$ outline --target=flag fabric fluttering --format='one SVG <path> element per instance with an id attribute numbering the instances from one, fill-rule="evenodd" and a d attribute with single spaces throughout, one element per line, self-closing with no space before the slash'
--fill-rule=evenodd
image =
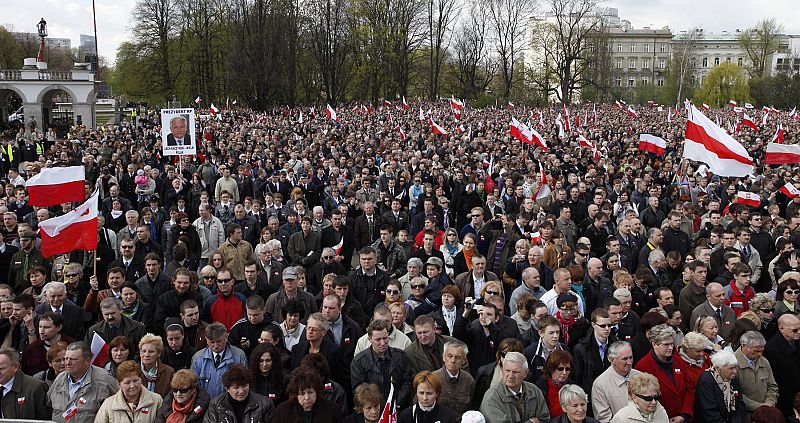
<path id="1" fill-rule="evenodd" d="M 784 144 L 772 142 L 767 144 L 764 164 L 768 165 L 791 164 L 795 164 L 800 163 L 800 145 L 796 144 Z"/>
<path id="2" fill-rule="evenodd" d="M 68 202 L 82 202 L 85 198 L 85 168 L 82 166 L 43 168 L 40 173 L 31 177 L 25 184 L 28 191 L 29 198 L 28 202 L 32 206 L 46 207 L 53 206 Z"/>
<path id="3" fill-rule="evenodd" d="M 407 103 L 405 98 L 403 95 L 402 100 L 402 106 L 403 110 L 408 110 L 410 107 L 408 103 Z"/>
<path id="4" fill-rule="evenodd" d="M 109 344 L 96 332 L 94 331 L 90 346 L 90 349 L 92 353 L 92 358 L 90 364 L 96 366 L 101 367 L 105 366 L 108 362 L 110 358 L 109 352 L 110 352 Z"/>
<path id="5" fill-rule="evenodd" d="M 394 394 L 395 389 L 394 384 L 390 382 L 390 390 L 384 407 L 382 411 L 380 419 L 379 418 L 378 423 L 396 423 L 397 413 L 397 405 L 395 401 Z"/>
<path id="6" fill-rule="evenodd" d="M 666 142 L 663 138 L 647 133 L 643 133 L 639 135 L 638 149 L 640 150 L 663 156 L 665 153 L 666 146 Z"/>
<path id="7" fill-rule="evenodd" d="M 535 196 L 535 200 L 539 200 L 548 197 L 552 191 L 548 180 L 546 174 L 545 170 L 541 162 L 539 162 L 540 176 L 540 185 L 537 191 Z"/>
<path id="8" fill-rule="evenodd" d="M 785 133 L 781 123 L 778 123 L 777 127 L 776 132 L 771 141 L 772 143 L 783 144 L 784 142 L 785 137 Z"/>
<path id="9" fill-rule="evenodd" d="M 453 97 L 451 97 L 450 104 L 453 109 L 457 109 L 460 110 L 464 108 L 464 104 L 462 101 L 458 100 Z"/>
<path id="10" fill-rule="evenodd" d="M 790 198 L 795 198 L 800 197 L 800 190 L 799 190 L 795 187 L 793 183 L 789 182 L 790 183 L 785 183 L 779 190 L 779 192 L 783 193 L 785 195 Z"/>
<path id="11" fill-rule="evenodd" d="M 202 102 L 202 98 L 198 95 L 194 101 L 195 103 L 199 105 Z"/>
<path id="12" fill-rule="evenodd" d="M 742 122 L 741 120 L 741 125 L 747 126 L 757 132 L 758 128 L 754 121 L 747 113 L 743 113 Z"/>
<path id="13" fill-rule="evenodd" d="M 564 129 L 567 133 L 571 132 L 572 127 L 571 129 L 570 117 L 569 112 L 565 105 L 562 104 L 562 111 L 564 118 L 564 126 L 563 124 Z"/>
<path id="14" fill-rule="evenodd" d="M 211 102 L 209 109 L 211 115 L 215 115 L 219 114 L 219 109 L 212 103 Z"/>
<path id="15" fill-rule="evenodd" d="M 403 129 L 399 125 L 395 127 L 395 129 L 400 135 L 401 140 L 405 140 L 406 139 L 406 135 Z"/>
<path id="16" fill-rule="evenodd" d="M 432 132 L 435 134 L 446 135 L 449 133 L 446 130 L 435 122 L 432 117 L 430 119 L 429 117 L 429 122 L 432 128 Z"/>
<path id="17" fill-rule="evenodd" d="M 631 107 L 633 106 L 628 106 L 626 112 L 630 117 L 635 119 L 639 117 L 638 113 Z"/>
<path id="18" fill-rule="evenodd" d="M 326 107 L 326 117 L 331 120 L 338 122 L 338 117 L 337 113 L 334 108 L 327 104 Z"/>
<path id="19" fill-rule="evenodd" d="M 736 197 L 737 195 L 737 204 L 744 204 L 748 205 L 752 207 L 759 207 L 761 203 L 761 197 L 757 194 L 747 191 L 738 191 Z"/>
<path id="20" fill-rule="evenodd" d="M 714 174 L 725 177 L 742 177 L 747 175 L 752 171 L 754 166 L 752 158 L 744 147 L 721 128 L 708 119 L 704 114 L 693 105 L 689 103 L 689 114 L 686 125 L 683 158 L 706 163 Z"/>
<path id="21" fill-rule="evenodd" d="M 44 257 L 50 257 L 60 254 L 68 253 L 75 250 L 95 250 L 97 246 L 97 224 L 99 191 L 96 190 L 91 197 L 79 206 L 66 214 L 45 220 L 39 224 L 41 240 L 41 252 Z"/>

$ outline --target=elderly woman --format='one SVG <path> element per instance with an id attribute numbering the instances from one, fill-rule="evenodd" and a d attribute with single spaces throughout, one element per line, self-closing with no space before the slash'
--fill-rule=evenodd
<path id="1" fill-rule="evenodd" d="M 645 373 L 639 373 L 631 378 L 628 382 L 628 386 L 629 404 L 618 411 L 612 418 L 611 423 L 647 422 L 648 423 L 667 423 L 671 421 L 665 408 L 661 405 L 659 401 L 661 397 L 659 380 L 653 375 Z"/>
<path id="2" fill-rule="evenodd" d="M 755 312 L 761 320 L 761 325 L 759 330 L 766 339 L 770 338 L 778 332 L 777 318 L 774 317 L 775 300 L 771 297 L 769 293 L 757 293 L 755 297 L 750 302 L 750 310 Z"/>
<path id="3" fill-rule="evenodd" d="M 690 379 L 688 366 L 678 354 L 674 354 L 675 347 L 674 342 L 674 330 L 666 324 L 660 324 L 651 329 L 648 337 L 652 346 L 651 351 L 636 364 L 636 369 L 653 375 L 657 378 L 656 390 L 661 389 L 661 403 L 670 419 L 681 416 L 687 422 L 691 417 L 694 411 L 694 385 Z M 615 420 L 620 422 L 625 420 Z"/>
<path id="4" fill-rule="evenodd" d="M 706 315 L 698 318 L 695 327 L 695 331 L 703 335 L 710 341 L 710 345 L 713 350 L 717 351 L 721 350 L 725 342 L 724 338 L 719 335 L 719 325 L 715 317 Z"/>
<path id="5" fill-rule="evenodd" d="M 566 385 L 574 383 L 570 378 L 572 370 L 573 357 L 569 352 L 561 350 L 556 350 L 551 352 L 546 361 L 544 371 L 536 382 L 547 402 L 551 418 L 559 417 L 565 412 L 562 408 L 559 396 L 559 391 Z"/>
<path id="6" fill-rule="evenodd" d="M 48 369 L 39 372 L 33 375 L 34 378 L 45 382 L 50 387 L 58 374 L 64 371 L 65 367 L 64 361 L 64 357 L 68 343 L 62 340 L 50 346 L 46 354 L 46 360 L 49 366 Z"/>
<path id="7" fill-rule="evenodd" d="M 580 386 L 572 384 L 562 386 L 558 394 L 560 406 L 564 411 L 560 417 L 556 417 L 550 420 L 550 423 L 598 423 L 598 421 L 590 417 L 587 417 L 588 401 L 588 396 Z"/>
<path id="8" fill-rule="evenodd" d="M 285 371 L 282 364 L 280 352 L 276 346 L 268 342 L 264 342 L 257 345 L 251 353 L 249 360 L 249 365 L 253 375 L 254 384 L 253 389 L 258 393 L 267 397 L 275 403 L 278 403 L 284 400 L 284 390 L 288 382 L 288 372 Z"/>
<path id="9" fill-rule="evenodd" d="M 348 414 L 347 394 L 342 385 L 330 378 L 331 370 L 326 357 L 319 353 L 312 353 L 304 356 L 300 363 L 300 367 L 307 367 L 316 371 L 322 377 L 324 389 L 321 394 L 323 398 L 339 406 L 342 415 Z"/>
<path id="10" fill-rule="evenodd" d="M 139 352 L 141 364 L 141 368 L 146 388 L 150 391 L 158 393 L 163 398 L 169 391 L 172 378 L 175 372 L 173 368 L 161 362 L 160 358 L 164 350 L 162 337 L 147 333 L 143 336 L 139 343 Z"/>
<path id="11" fill-rule="evenodd" d="M 254 422 L 273 422 L 274 407 L 273 402 L 264 396 L 251 391 L 252 381 L 252 373 L 242 365 L 232 364 L 222 377 L 222 383 L 225 389 L 224 393 L 212 399 L 204 419 L 204 423 L 220 423 L 233 416 L 233 422 L 241 423 Z"/>
<path id="12" fill-rule="evenodd" d="M 744 423 L 746 414 L 740 386 L 737 378 L 738 362 L 736 357 L 733 353 L 726 351 L 719 351 L 711 356 L 712 366 L 709 371 L 702 374 L 696 384 L 694 422 L 699 423 L 725 422 L 738 423 Z"/>
<path id="13" fill-rule="evenodd" d="M 316 370 L 306 367 L 299 367 L 291 373 L 287 391 L 289 399 L 278 406 L 275 412 L 274 421 L 285 423 L 302 423 L 306 422 L 323 423 L 339 423 L 341 419 L 341 414 L 338 406 L 322 397 L 323 385 L 323 380 Z"/>
<path id="14" fill-rule="evenodd" d="M 786 279 L 778 284 L 776 295 L 776 303 L 774 309 L 774 318 L 777 319 L 784 314 L 794 314 L 800 318 L 800 306 L 798 306 L 798 296 L 800 293 L 800 285 L 796 279 Z"/>
<path id="15" fill-rule="evenodd" d="M 405 302 L 411 309 L 415 309 L 421 305 L 425 302 L 425 291 L 428 284 L 428 280 L 420 277 L 415 277 L 410 280 L 411 294 L 407 297 Z"/>
<path id="16" fill-rule="evenodd" d="M 412 292 L 411 281 L 415 278 L 419 277 L 426 281 L 428 280 L 427 276 L 422 273 L 424 266 L 422 260 L 416 257 L 413 257 L 408 260 L 406 267 L 407 273 L 398 279 L 401 284 L 402 298 L 406 298 L 410 297 Z"/>
<path id="17" fill-rule="evenodd" d="M 443 405 L 437 404 L 437 400 L 441 393 L 441 386 L 443 382 L 439 376 L 429 371 L 421 371 L 413 378 L 413 388 L 416 395 L 417 404 L 411 406 L 400 412 L 397 421 L 399 423 L 456 423 L 460 420 L 458 416 L 455 412 Z"/>
<path id="18" fill-rule="evenodd" d="M 164 399 L 162 406 L 158 409 L 156 422 L 179 423 L 194 423 L 201 422 L 208 408 L 211 399 L 207 393 L 199 385 L 199 380 L 197 375 L 192 370 L 186 369 L 182 369 L 177 371 L 172 378 L 170 385 L 172 389 Z"/>
<path id="19" fill-rule="evenodd" d="M 122 336 L 114 337 L 109 344 L 109 351 L 110 359 L 104 367 L 107 370 L 112 374 L 116 374 L 117 366 L 123 362 L 133 358 L 133 354 L 131 342 L 129 338 Z"/>
<path id="20" fill-rule="evenodd" d="M 381 416 L 382 409 L 384 404 L 384 400 L 378 386 L 374 384 L 362 384 L 355 389 L 354 396 L 355 409 L 356 413 L 348 416 L 344 419 L 343 423 L 377 423 Z"/>
<path id="21" fill-rule="evenodd" d="M 707 351 L 713 349 L 711 342 L 702 334 L 695 332 L 689 332 L 684 338 L 677 351 L 681 358 L 686 363 L 692 383 L 696 383 L 701 374 L 711 367 L 710 355 Z"/>
<path id="22" fill-rule="evenodd" d="M 94 423 L 114 423 L 125 422 L 152 423 L 156 421 L 156 411 L 162 406 L 162 397 L 144 388 L 142 384 L 143 377 L 139 365 L 133 361 L 125 361 L 118 366 L 116 376 L 121 389 L 114 395 L 104 400 L 95 418 Z"/>

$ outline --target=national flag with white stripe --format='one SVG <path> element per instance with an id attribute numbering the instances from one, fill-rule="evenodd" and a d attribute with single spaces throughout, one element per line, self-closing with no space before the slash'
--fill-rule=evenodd
<path id="1" fill-rule="evenodd" d="M 445 129 L 436 123 L 433 119 L 434 118 L 429 118 L 429 122 L 432 128 L 432 131 L 434 134 L 447 135 L 448 133 Z"/>
<path id="2" fill-rule="evenodd" d="M 633 106 L 628 106 L 626 112 L 630 117 L 635 119 L 639 117 L 639 114 L 631 107 Z"/>
<path id="3" fill-rule="evenodd" d="M 31 177 L 25 184 L 28 191 L 29 198 L 28 203 L 32 206 L 46 207 L 58 205 L 67 202 L 82 202 L 85 198 L 85 168 L 82 166 L 43 168 L 40 173 Z"/>
<path id="4" fill-rule="evenodd" d="M 737 195 L 737 204 L 744 204 L 748 205 L 752 207 L 759 207 L 761 203 L 761 197 L 757 194 L 751 192 L 745 191 L 738 191 L 736 197 Z"/>
<path id="5" fill-rule="evenodd" d="M 783 144 L 785 137 L 785 133 L 781 123 L 778 123 L 778 125 L 776 131 L 771 141 L 772 143 Z"/>
<path id="6" fill-rule="evenodd" d="M 535 200 L 539 200 L 548 197 L 552 191 L 544 168 L 541 162 L 539 162 L 540 176 L 540 184 L 535 196 Z"/>
<path id="7" fill-rule="evenodd" d="M 409 105 L 406 101 L 405 97 L 403 95 L 402 100 L 402 106 L 403 110 L 408 110 L 410 106 Z"/>
<path id="8" fill-rule="evenodd" d="M 453 97 L 451 97 L 450 104 L 453 109 L 457 109 L 460 110 L 464 108 L 464 104 L 462 101 L 458 100 Z"/>
<path id="9" fill-rule="evenodd" d="M 796 144 L 783 144 L 771 142 L 767 144 L 765 159 L 765 164 L 771 165 L 790 164 L 796 164 L 800 163 L 800 145 Z"/>
<path id="10" fill-rule="evenodd" d="M 39 223 L 39 233 L 41 237 L 41 252 L 44 257 L 50 257 L 71 252 L 77 250 L 95 250 L 97 246 L 97 234 L 98 200 L 99 194 L 96 190 L 93 195 L 86 201 L 66 214 L 48 219 Z"/>
<path id="11" fill-rule="evenodd" d="M 95 366 L 101 367 L 105 366 L 108 362 L 110 358 L 109 353 L 110 350 L 109 345 L 97 332 L 94 332 L 90 346 L 90 349 L 92 353 L 92 358 L 89 363 Z"/>
<path id="12" fill-rule="evenodd" d="M 654 154 L 663 156 L 665 154 L 666 142 L 664 139 L 648 133 L 643 133 L 639 135 L 638 150 L 646 151 L 650 152 Z"/>
<path id="13" fill-rule="evenodd" d="M 799 190 L 795 187 L 793 183 L 789 182 L 790 183 L 785 183 L 779 190 L 779 192 L 783 193 L 785 195 L 790 198 L 795 198 L 800 197 L 800 190 Z"/>
<path id="14" fill-rule="evenodd" d="M 713 173 L 720 176 L 741 177 L 748 175 L 753 169 L 753 159 L 742 145 L 734 139 L 723 129 L 716 125 L 692 104 L 688 102 L 689 114 L 686 125 L 683 157 L 692 160 L 698 161 L 707 164 Z"/>
<path id="15" fill-rule="evenodd" d="M 744 113 L 742 118 L 741 125 L 747 126 L 755 131 L 759 130 L 753 119 L 746 113 Z"/>
<path id="16" fill-rule="evenodd" d="M 331 120 L 338 122 L 338 116 L 334 108 L 332 108 L 328 103 L 326 106 L 326 117 Z"/>

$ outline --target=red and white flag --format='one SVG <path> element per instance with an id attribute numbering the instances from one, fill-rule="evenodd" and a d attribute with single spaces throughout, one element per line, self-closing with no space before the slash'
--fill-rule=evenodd
<path id="1" fill-rule="evenodd" d="M 596 110 L 596 104 L 593 104 L 593 114 L 594 126 L 597 126 L 598 124 L 599 119 L 598 118 L 598 114 Z"/>
<path id="2" fill-rule="evenodd" d="M 328 103 L 326 106 L 326 117 L 331 120 L 339 122 L 338 121 L 338 117 L 336 112 L 334 108 L 332 108 Z"/>
<path id="3" fill-rule="evenodd" d="M 743 117 L 741 123 L 741 125 L 747 126 L 756 131 L 758 130 L 758 128 L 753 119 L 745 113 L 743 113 Z"/>
<path id="4" fill-rule="evenodd" d="M 43 168 L 39 174 L 35 175 L 25 182 L 29 195 L 29 205 L 34 206 L 45 207 L 57 205 L 67 202 L 80 202 L 85 200 L 85 170 L 84 166 L 71 166 L 68 167 Z"/>
<path id="5" fill-rule="evenodd" d="M 511 110 L 512 109 L 514 108 L 514 104 L 513 103 L 509 101 L 507 104 L 507 109 Z"/>
<path id="6" fill-rule="evenodd" d="M 425 121 L 426 119 L 425 115 L 422 108 L 420 108 L 419 115 L 419 120 L 421 121 Z"/>
<path id="7" fill-rule="evenodd" d="M 341 254 L 343 248 L 343 244 L 344 236 L 342 236 L 340 240 L 337 244 L 332 247 L 335 252 L 335 253 L 337 256 Z"/>
<path id="8" fill-rule="evenodd" d="M 744 204 L 748 205 L 752 207 L 759 207 L 761 203 L 761 197 L 757 194 L 751 192 L 745 191 L 737 191 L 737 200 L 736 202 L 740 204 Z"/>
<path id="9" fill-rule="evenodd" d="M 705 112 L 706 111 L 710 110 L 710 108 L 706 103 L 702 103 L 702 108 Z"/>
<path id="10" fill-rule="evenodd" d="M 771 142 L 767 144 L 765 159 L 765 164 L 771 165 L 780 164 L 796 164 L 800 163 L 800 145 L 796 144 L 783 144 Z"/>
<path id="11" fill-rule="evenodd" d="M 457 109 L 460 110 L 464 108 L 464 104 L 462 101 L 458 100 L 453 97 L 451 97 L 450 104 L 453 109 Z"/>
<path id="12" fill-rule="evenodd" d="M 429 122 L 432 128 L 432 131 L 434 134 L 447 135 L 448 133 L 445 129 L 436 123 L 433 119 L 434 118 L 429 118 Z"/>
<path id="13" fill-rule="evenodd" d="M 624 110 L 624 102 L 620 101 L 622 100 L 617 99 L 616 101 L 615 99 L 614 107 L 618 108 L 620 110 Z"/>
<path id="14" fill-rule="evenodd" d="M 463 124 L 460 124 L 457 128 L 457 130 L 459 134 L 464 134 L 462 133 L 466 132 L 466 126 L 465 128 Z"/>
<path id="15" fill-rule="evenodd" d="M 199 105 L 202 101 L 201 97 L 199 96 L 198 95 L 194 101 L 195 103 Z"/>
<path id="16" fill-rule="evenodd" d="M 790 183 L 785 183 L 779 190 L 779 192 L 783 193 L 785 195 L 790 198 L 795 198 L 800 197 L 800 190 L 799 190 L 795 187 L 793 183 L 789 182 Z"/>
<path id="17" fill-rule="evenodd" d="M 761 126 L 763 127 L 766 126 L 767 120 L 768 120 L 769 112 L 770 111 L 767 111 L 762 118 Z"/>
<path id="18" fill-rule="evenodd" d="M 535 200 L 537 200 L 548 197 L 552 191 L 543 166 L 539 161 L 540 177 L 540 185 L 537 191 L 535 196 Z"/>
<path id="19" fill-rule="evenodd" d="M 539 231 L 535 231 L 530 233 L 530 242 L 534 244 L 540 244 L 542 243 L 542 239 L 541 235 Z"/>
<path id="20" fill-rule="evenodd" d="M 794 107 L 789 113 L 789 117 L 793 117 L 797 114 L 796 107 Z"/>
<path id="21" fill-rule="evenodd" d="M 400 135 L 401 140 L 405 140 L 406 139 L 406 135 L 402 128 L 399 125 L 395 127 L 395 129 Z"/>
<path id="22" fill-rule="evenodd" d="M 96 332 L 94 331 L 90 347 L 92 354 L 92 358 L 90 363 L 96 366 L 101 367 L 105 366 L 109 360 L 109 350 L 110 352 L 109 344 Z"/>
<path id="23" fill-rule="evenodd" d="M 409 105 L 406 101 L 405 97 L 403 95 L 402 100 L 402 106 L 403 110 L 408 110 L 410 106 Z"/>
<path id="24" fill-rule="evenodd" d="M 567 133 L 571 132 L 571 128 L 570 117 L 568 110 L 565 105 L 562 104 L 562 112 L 564 116 L 564 129 Z"/>
<path id="25" fill-rule="evenodd" d="M 512 121 L 510 123 L 510 133 L 513 137 L 522 142 L 526 144 L 534 144 L 532 137 L 531 129 L 526 125 L 520 122 L 514 117 L 512 117 Z"/>
<path id="26" fill-rule="evenodd" d="M 385 99 L 383 103 L 384 107 L 391 107 L 392 105 L 391 101 Z"/>
<path id="27" fill-rule="evenodd" d="M 671 117 L 672 113 L 671 109 L 668 108 L 667 111 L 667 122 L 670 123 L 671 123 Z"/>
<path id="28" fill-rule="evenodd" d="M 689 159 L 705 163 L 714 174 L 724 177 L 744 177 L 753 171 L 753 160 L 745 148 L 724 130 L 712 122 L 699 110 L 693 104 L 689 104 L 689 114 L 686 125 L 683 157 Z"/>
<path id="29" fill-rule="evenodd" d="M 219 114 L 219 110 L 212 102 L 209 109 L 209 110 L 212 116 L 213 115 Z"/>
<path id="30" fill-rule="evenodd" d="M 737 102 L 734 100 L 730 100 L 728 103 L 728 105 L 733 106 L 731 107 L 735 107 L 737 106 Z"/>
<path id="31" fill-rule="evenodd" d="M 635 119 L 639 117 L 638 113 L 631 107 L 633 106 L 628 106 L 626 112 L 630 117 Z"/>
<path id="32" fill-rule="evenodd" d="M 578 135 L 577 139 L 579 143 L 579 145 L 583 148 L 592 149 L 596 148 L 595 147 L 594 143 L 593 143 L 587 139 L 582 135 Z"/>
<path id="33" fill-rule="evenodd" d="M 646 151 L 650 152 L 654 154 L 663 156 L 665 153 L 666 143 L 664 139 L 648 133 L 643 133 L 639 135 L 638 150 Z"/>
<path id="34" fill-rule="evenodd" d="M 388 396 L 380 418 L 377 423 L 396 423 L 397 415 L 397 406 L 395 402 L 394 395 L 394 384 L 390 382 L 390 391 Z"/>
<path id="35" fill-rule="evenodd" d="M 561 113 L 559 113 L 555 121 L 556 125 L 558 128 L 558 136 L 561 140 L 562 139 L 566 137 L 566 133 L 564 129 L 564 126 L 562 121 L 562 117 Z"/>
<path id="36" fill-rule="evenodd" d="M 777 129 L 776 132 L 771 141 L 773 143 L 783 144 L 784 142 L 785 137 L 785 133 L 781 123 L 778 123 Z"/>
<path id="37" fill-rule="evenodd" d="M 41 252 L 44 257 L 49 257 L 70 252 L 76 250 L 95 250 L 97 246 L 97 232 L 98 200 L 99 194 L 96 190 L 91 197 L 79 206 L 66 214 L 42 221 L 39 225 L 41 240 Z"/>

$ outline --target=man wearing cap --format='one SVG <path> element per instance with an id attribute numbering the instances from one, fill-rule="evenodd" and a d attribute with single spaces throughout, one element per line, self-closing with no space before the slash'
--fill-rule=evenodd
<path id="1" fill-rule="evenodd" d="M 35 233 L 29 230 L 20 233 L 19 237 L 20 245 L 20 249 L 11 257 L 8 279 L 8 283 L 13 286 L 14 292 L 19 293 L 30 286 L 28 274 L 29 270 L 34 266 L 42 266 L 49 268 L 50 264 L 49 261 L 45 260 L 40 250 L 36 248 L 34 243 Z"/>
<path id="2" fill-rule="evenodd" d="M 306 310 L 306 316 L 317 311 L 317 306 L 313 295 L 307 292 L 298 289 L 298 279 L 299 275 L 297 267 L 291 266 L 284 269 L 282 274 L 283 286 L 278 292 L 274 293 L 266 300 L 265 311 L 271 315 L 274 320 L 282 322 L 286 319 L 283 313 L 283 306 L 291 300 L 298 300 L 303 304 Z"/>

